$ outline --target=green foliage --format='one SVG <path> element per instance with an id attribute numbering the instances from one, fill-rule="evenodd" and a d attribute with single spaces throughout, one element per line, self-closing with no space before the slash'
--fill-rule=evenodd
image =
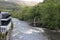
<path id="1" fill-rule="evenodd" d="M 18 10 L 12 11 L 12 13 L 13 11 L 12 16 L 20 19 L 20 20 L 24 20 L 32 22 L 34 21 L 34 17 L 35 18 L 37 22 L 39 18 L 39 22 L 42 22 L 42 26 L 50 29 L 59 29 L 60 27 L 59 23 L 60 25 L 60 5 L 59 0 L 52 0 L 54 1 L 50 0 L 46 0 L 42 3 L 39 3 L 38 5 L 31 7 L 22 7 L 20 10 L 16 11 Z M 14 16 L 13 14 L 14 12 Z"/>
<path id="2" fill-rule="evenodd" d="M 60 27 L 59 23 L 60 25 L 60 12 L 59 7 L 60 9 L 59 2 L 57 0 L 53 0 L 53 3 L 52 0 L 48 0 L 46 1 L 42 4 L 38 4 L 37 7 L 38 5 L 37 10 L 38 8 L 40 15 L 41 13 L 41 17 L 40 17 L 44 27 L 46 26 L 47 28 L 52 29 L 59 29 Z"/>
<path id="3" fill-rule="evenodd" d="M 35 17 L 36 21 L 38 21 L 39 18 L 39 22 L 42 22 L 42 26 L 45 27 L 49 28 L 50 29 L 59 29 L 60 27 L 60 0 L 46 0 L 42 3 L 39 3 L 38 5 L 31 7 L 25 7 L 24 5 L 24 7 L 17 5 L 19 6 L 16 5 L 15 7 L 15 4 L 11 5 L 11 7 L 9 6 L 10 7 L 6 6 L 8 8 L 15 9 L 13 10 L 8 9 L 10 10 L 3 10 L 5 11 L 9 11 L 12 16 L 12 17 L 19 18 L 21 20 L 23 20 L 33 22 Z M 1 5 L 0 8 L 1 10 Z M 1 4 L 1 3 L 0 2 L 0 4 Z M 5 3 L 4 2 L 4 4 L 5 4 Z M 13 5 L 14 5 L 14 6 L 13 7 Z M 18 9 L 18 10 L 17 11 L 17 9 Z"/>
<path id="4" fill-rule="evenodd" d="M 44 3 L 41 4 L 40 2 L 38 5 L 31 7 L 24 7 L 22 11 L 22 16 L 21 16 L 23 20 L 28 20 L 26 21 L 31 20 L 29 21 L 33 22 L 33 20 L 35 17 L 37 22 L 39 18 L 40 21 L 38 22 L 42 22 L 43 25 L 41 26 L 46 27 L 50 29 L 59 29 L 60 27 L 59 23 L 60 25 L 60 5 L 59 0 L 52 0 L 54 1 L 50 0 L 45 0 Z"/>

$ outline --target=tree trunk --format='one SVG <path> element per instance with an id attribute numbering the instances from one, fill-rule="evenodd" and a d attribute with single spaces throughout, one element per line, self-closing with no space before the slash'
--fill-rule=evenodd
<path id="1" fill-rule="evenodd" d="M 34 22 L 33 26 L 36 26 L 36 19 L 34 17 Z"/>

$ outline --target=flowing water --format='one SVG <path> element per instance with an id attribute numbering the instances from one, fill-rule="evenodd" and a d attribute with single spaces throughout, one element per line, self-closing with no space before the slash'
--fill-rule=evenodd
<path id="1" fill-rule="evenodd" d="M 48 35 L 47 34 L 44 30 L 43 28 L 34 27 L 30 26 L 27 22 L 21 21 L 15 18 L 12 18 L 12 22 L 13 22 L 14 27 L 11 35 L 11 40 L 55 40 L 55 39 L 52 39 L 52 37 L 50 37 L 50 35 L 53 35 L 54 34 L 57 35 L 54 33 L 51 34 L 51 32 L 50 33 L 48 32 Z M 50 37 L 51 39 L 48 38 Z M 49 35 L 49 36 L 48 35 Z M 54 36 L 53 36 L 54 37 Z M 57 38 L 57 37 L 56 38 Z"/>

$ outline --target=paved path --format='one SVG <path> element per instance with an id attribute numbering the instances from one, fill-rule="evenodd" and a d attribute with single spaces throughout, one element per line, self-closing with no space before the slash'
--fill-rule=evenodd
<path id="1" fill-rule="evenodd" d="M 12 21 L 14 26 L 13 31 L 11 36 L 11 40 L 48 40 L 47 36 L 45 34 L 44 30 L 41 28 L 33 27 L 29 26 L 29 24 L 23 21 L 21 21 L 15 18 L 13 18 Z"/>

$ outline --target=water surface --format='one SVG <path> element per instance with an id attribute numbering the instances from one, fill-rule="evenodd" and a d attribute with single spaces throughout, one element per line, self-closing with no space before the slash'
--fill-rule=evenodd
<path id="1" fill-rule="evenodd" d="M 15 18 L 12 18 L 12 21 L 14 26 L 11 36 L 11 40 L 60 40 L 60 32 L 55 32 L 43 29 L 43 28 L 34 27 L 30 26 L 27 22 L 19 20 Z"/>

